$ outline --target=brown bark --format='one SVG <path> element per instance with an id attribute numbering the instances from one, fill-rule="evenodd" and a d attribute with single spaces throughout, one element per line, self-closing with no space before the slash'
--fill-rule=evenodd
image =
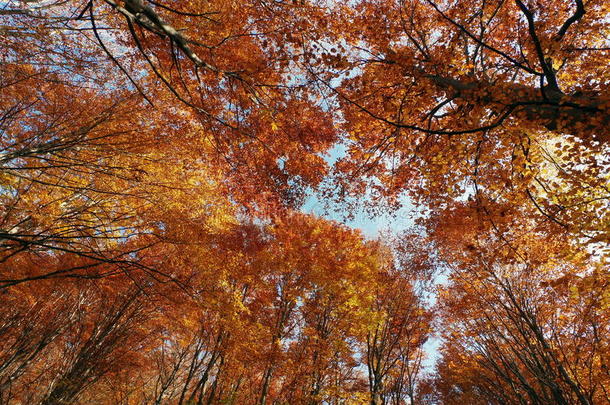
<path id="1" fill-rule="evenodd" d="M 571 95 L 567 95 L 559 91 L 536 88 L 519 83 L 495 84 L 482 80 L 468 81 L 429 74 L 419 71 L 422 76 L 432 81 L 440 88 L 448 91 L 456 100 L 474 104 L 481 104 L 487 106 L 499 115 L 508 109 L 512 109 L 512 115 L 548 130 L 570 134 L 586 140 L 592 138 L 602 143 L 610 142 L 610 113 L 607 102 L 597 94 L 580 93 Z"/>

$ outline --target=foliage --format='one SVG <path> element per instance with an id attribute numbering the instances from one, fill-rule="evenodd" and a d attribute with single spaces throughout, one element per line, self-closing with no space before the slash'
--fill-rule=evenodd
<path id="1" fill-rule="evenodd" d="M 0 3 L 0 404 L 144 403 L 209 404 L 570 404 L 589 405 L 610 401 L 608 370 L 609 339 L 610 169 L 609 6 L 603 0 L 482 0 L 269 1 L 265 0 L 13 0 Z M 420 213 L 415 224 L 403 235 L 382 234 L 375 242 L 335 222 L 298 212 L 313 192 L 341 208 L 395 209 L 408 200 Z M 426 369 L 427 344 L 435 336 L 441 340 L 435 367 Z"/>

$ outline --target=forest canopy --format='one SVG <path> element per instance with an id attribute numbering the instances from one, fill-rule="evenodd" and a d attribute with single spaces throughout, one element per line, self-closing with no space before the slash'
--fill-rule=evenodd
<path id="1" fill-rule="evenodd" d="M 0 2 L 0 404 L 308 404 L 486 404 L 600 404 L 610 402 L 610 7 L 605 0 L 290 0 L 10 0 Z M 380 212 L 393 214 L 394 227 L 370 240 L 339 220 L 363 212 L 373 220 Z M 305 213 L 304 202 L 316 196 L 334 216 Z"/>

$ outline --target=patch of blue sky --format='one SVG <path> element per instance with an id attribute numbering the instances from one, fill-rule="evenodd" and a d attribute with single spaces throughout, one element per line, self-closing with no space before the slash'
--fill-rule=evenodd
<path id="1" fill-rule="evenodd" d="M 394 211 L 387 210 L 383 212 L 378 211 L 374 214 L 365 208 L 370 197 L 364 196 L 361 204 L 356 208 L 355 212 L 348 213 L 341 209 L 343 207 L 336 207 L 324 199 L 324 196 L 319 192 L 311 190 L 308 194 L 301 209 L 304 213 L 312 214 L 342 223 L 352 228 L 361 230 L 364 236 L 369 239 L 374 239 L 384 233 L 399 234 L 409 228 L 414 227 L 414 220 L 419 214 L 419 212 L 413 203 L 404 195 L 400 200 L 401 205 L 398 210 Z M 346 145 L 339 143 L 332 148 L 325 157 L 328 164 L 332 165 L 346 153 Z"/>
<path id="2" fill-rule="evenodd" d="M 373 215 L 363 208 L 349 216 L 346 213 L 339 210 L 329 209 L 327 203 L 319 193 L 312 192 L 308 195 L 304 204 L 301 210 L 306 213 L 314 214 L 322 217 L 342 223 L 352 228 L 361 230 L 364 236 L 369 239 L 374 239 L 384 233 L 398 234 L 414 225 L 413 216 L 414 207 L 406 197 L 401 200 L 402 207 L 395 212 L 386 212 Z"/>

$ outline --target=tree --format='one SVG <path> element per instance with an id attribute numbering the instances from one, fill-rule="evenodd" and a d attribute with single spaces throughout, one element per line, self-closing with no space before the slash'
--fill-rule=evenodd
<path id="1" fill-rule="evenodd" d="M 380 245 L 376 248 L 385 252 L 388 256 L 384 266 L 378 273 L 371 308 L 372 319 L 367 323 L 368 327 L 361 337 L 363 361 L 367 367 L 369 391 L 372 405 L 398 405 L 408 403 L 414 404 L 422 375 L 423 361 L 426 355 L 423 345 L 432 335 L 432 325 L 434 313 L 426 307 L 425 301 L 427 297 L 429 276 L 433 270 L 434 262 L 421 246 L 416 247 L 417 242 L 423 242 L 417 235 L 408 232 L 399 238 L 389 239 L 396 245 L 392 251 L 388 246 Z"/>
<path id="2" fill-rule="evenodd" d="M 225 167 L 234 197 L 252 209 L 265 210 L 275 206 L 290 206 L 301 202 L 305 188 L 320 183 L 328 167 L 320 155 L 336 141 L 336 135 L 329 115 L 308 101 L 301 85 L 291 86 L 291 61 L 298 50 L 300 40 L 293 34 L 296 30 L 311 29 L 298 18 L 316 13 L 316 8 L 264 2 L 193 2 L 189 3 L 130 0 L 123 2 L 105 1 L 55 1 L 40 7 L 14 7 L 5 12 L 16 24 L 25 22 L 64 34 L 77 32 L 78 56 L 95 44 L 97 58 L 102 53 L 107 61 L 113 64 L 112 75 L 103 76 L 120 87 L 141 95 L 150 104 L 171 113 L 179 112 L 180 120 L 194 120 L 205 133 L 204 138 L 217 156 L 216 163 Z M 72 61 L 76 54 L 59 55 Z M 100 73 L 94 68 L 89 74 L 95 76 Z"/>
<path id="3" fill-rule="evenodd" d="M 442 3 L 429 0 L 365 2 L 337 6 L 333 28 L 324 39 L 335 48 L 317 42 L 319 58 L 305 67 L 318 80 L 341 114 L 346 154 L 336 165 L 338 196 L 358 197 L 368 187 L 375 197 L 395 203 L 404 191 L 412 200 L 435 209 L 467 194 L 477 198 L 483 207 L 487 201 L 508 200 L 517 205 L 530 205 L 541 220 L 554 221 L 571 233 L 594 242 L 607 241 L 607 183 L 605 179 L 608 142 L 607 77 L 608 43 L 603 31 L 608 14 L 607 7 L 596 1 L 535 2 L 523 1 L 485 1 L 475 5 L 470 2 L 455 1 Z M 333 41 L 336 32 L 341 32 L 341 41 Z"/>
<path id="4" fill-rule="evenodd" d="M 100 277 L 99 264 L 113 262 L 119 272 L 128 268 L 153 273 L 157 270 L 143 267 L 141 257 L 163 238 L 163 218 L 149 214 L 165 204 L 164 216 L 174 209 L 180 193 L 192 199 L 204 184 L 251 209 L 261 212 L 298 204 L 306 187 L 320 183 L 327 166 L 320 154 L 336 139 L 329 118 L 293 91 L 283 88 L 285 66 L 290 57 L 276 44 L 281 36 L 275 32 L 289 29 L 280 8 L 271 11 L 256 2 L 249 7 L 227 3 L 190 5 L 207 9 L 192 11 L 140 1 L 108 2 L 53 1 L 42 4 L 11 2 L 2 11 L 3 25 L 2 68 L 2 178 L 3 220 L 1 230 L 3 257 L 7 269 L 15 269 L 11 259 L 30 250 L 39 254 L 72 253 L 84 260 L 74 268 L 44 269 L 35 275 L 11 270 L 2 275 L 2 287 L 42 278 L 70 276 Z M 185 24 L 207 37 L 196 44 L 172 27 L 173 23 Z M 218 67 L 202 62 L 197 52 L 207 51 Z M 174 198 L 160 201 L 159 195 L 171 190 Z M 186 180 L 180 166 L 193 176 Z M 152 98 L 156 109 L 151 111 Z"/>
<path id="5" fill-rule="evenodd" d="M 382 289 L 376 299 L 375 310 L 380 318 L 367 334 L 365 352 L 369 378 L 369 387 L 371 395 L 371 404 L 377 405 L 384 404 L 397 404 L 406 403 L 407 399 L 412 403 L 414 399 L 416 380 L 420 369 L 423 356 L 422 347 L 429 334 L 430 314 L 420 307 L 418 301 L 412 294 L 409 283 L 397 276 L 393 280 L 384 280 L 380 283 Z"/>
<path id="6" fill-rule="evenodd" d="M 70 381 L 75 394 L 62 396 L 65 401 L 126 402 L 191 404 L 288 402 L 305 404 L 344 403 L 364 404 L 370 401 L 364 377 L 358 368 L 364 367 L 365 352 L 362 340 L 381 318 L 386 319 L 385 309 L 376 309 L 374 291 L 393 291 L 397 284 L 386 284 L 385 271 L 392 260 L 389 250 L 378 243 L 365 242 L 359 234 L 337 224 L 302 214 L 294 213 L 266 224 L 235 223 L 215 235 L 189 227 L 190 244 L 162 244 L 162 268 L 189 282 L 183 290 L 172 283 L 160 284 L 149 278 L 137 281 L 146 287 L 136 308 L 144 315 L 134 335 L 120 345 L 109 336 L 97 345 L 99 352 L 91 349 L 90 339 L 80 330 L 104 330 L 112 323 L 120 332 L 122 322 L 108 322 L 104 312 L 91 315 L 91 320 L 75 322 L 60 338 L 74 343 L 74 350 L 37 353 L 36 362 L 53 365 L 62 357 L 71 366 L 47 374 L 55 381 Z M 401 370 L 411 361 L 418 361 L 409 350 L 419 351 L 421 342 L 402 333 Z M 131 284 L 111 276 L 102 281 L 114 287 L 105 293 L 119 295 L 117 288 L 128 288 Z M 412 316 L 421 318 L 410 326 L 427 334 L 430 318 L 415 311 Z M 404 308 L 416 305 L 406 278 L 401 285 L 405 293 Z M 96 371 L 101 372 L 94 381 L 79 379 Z M 105 368 L 108 355 L 112 355 L 112 367 Z M 54 391 L 60 390 L 58 383 L 53 382 Z M 77 372 L 91 368 L 91 373 Z M 395 313 L 393 320 L 402 322 Z M 109 306 L 108 314 L 116 314 Z"/>
<path id="7" fill-rule="evenodd" d="M 211 171 L 202 183 L 203 163 L 193 163 L 194 154 L 178 147 L 175 142 L 188 125 L 170 126 L 171 117 L 146 112 L 141 99 L 131 91 L 113 88 L 119 82 L 108 77 L 94 77 L 99 74 L 82 53 L 85 45 L 66 39 L 66 44 L 55 40 L 46 20 L 26 15 L 26 21 L 8 21 L 12 23 L 32 23 L 32 33 L 21 32 L 31 46 L 17 47 L 22 37 L 15 34 L 17 44 L 10 41 L 4 44 L 0 98 L 2 140 L 1 177 L 0 243 L 1 289 L 30 280 L 71 276 L 98 277 L 130 269 L 153 272 L 139 260 L 147 249 L 160 241 L 161 208 L 177 210 L 181 200 L 196 198 L 202 202 L 213 181 Z M 61 260 L 72 267 L 57 267 L 56 255 L 72 254 L 77 260 Z M 46 52 L 48 59 L 55 52 L 61 52 L 49 61 L 38 52 Z M 115 267 L 102 266 L 111 262 Z M 36 44 L 41 49 L 33 53 Z"/>
<path id="8" fill-rule="evenodd" d="M 490 230 L 491 225 L 483 212 L 462 210 L 453 214 L 436 234 L 442 245 L 440 252 L 452 268 L 450 283 L 441 293 L 441 305 L 445 326 L 445 343 L 442 361 L 438 364 L 437 390 L 443 403 L 556 403 L 590 404 L 607 401 L 605 362 L 608 344 L 604 331 L 609 327 L 604 311 L 608 287 L 603 258 L 571 251 L 569 240 L 562 242 L 551 233 L 524 221 L 521 217 L 507 216 L 501 225 L 507 229 L 504 239 L 495 238 Z"/>
<path id="9" fill-rule="evenodd" d="M 56 404 L 61 403 L 75 403 L 83 397 L 91 387 L 100 382 L 122 372 L 129 367 L 140 367 L 138 351 L 146 346 L 147 335 L 156 332 L 152 321 L 155 307 L 146 303 L 143 289 L 135 287 L 121 276 L 101 282 L 61 280 L 61 282 L 39 281 L 34 289 L 34 283 L 12 288 L 12 307 L 3 306 L 3 316 L 6 320 L 0 333 L 2 343 L 0 363 L 0 398 L 3 404 L 22 403 Z"/>

